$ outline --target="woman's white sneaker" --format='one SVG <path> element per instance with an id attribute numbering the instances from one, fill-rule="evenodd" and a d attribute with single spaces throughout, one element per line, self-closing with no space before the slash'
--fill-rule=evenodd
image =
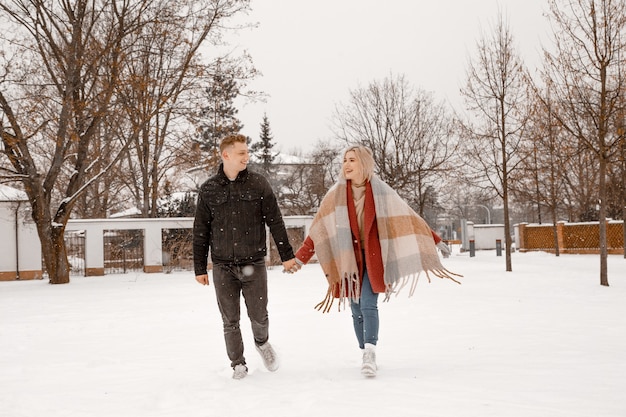
<path id="1" fill-rule="evenodd" d="M 366 343 L 363 352 L 363 361 L 362 365 L 361 370 L 362 375 L 369 377 L 375 377 L 377 372 L 375 345 Z"/>

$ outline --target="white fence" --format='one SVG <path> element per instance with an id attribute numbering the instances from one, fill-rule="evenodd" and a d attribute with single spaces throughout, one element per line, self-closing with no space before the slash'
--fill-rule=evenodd
<path id="1" fill-rule="evenodd" d="M 99 219 L 69 220 L 65 232 L 83 232 L 85 237 L 84 268 L 86 276 L 104 275 L 105 270 L 104 253 L 104 231 L 117 230 L 143 230 L 144 273 L 163 272 L 164 258 L 162 243 L 162 230 L 167 229 L 184 229 L 193 227 L 193 217 L 183 218 L 157 218 Z M 33 279 L 42 278 L 42 259 L 39 240 L 34 223 L 25 209 L 29 205 L 12 202 L 8 204 L 0 204 L 0 233 L 4 238 L 0 240 L 0 248 L 2 255 L 0 265 L 0 280 Z M 304 227 L 305 237 L 308 233 L 313 216 L 285 216 L 284 220 L 287 227 Z M 268 232 L 268 248 L 271 237 Z"/>

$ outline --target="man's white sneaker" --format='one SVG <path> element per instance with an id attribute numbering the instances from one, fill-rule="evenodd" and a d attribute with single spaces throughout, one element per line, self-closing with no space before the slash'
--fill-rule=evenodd
<path id="1" fill-rule="evenodd" d="M 237 364 L 233 369 L 233 379 L 242 379 L 246 377 L 248 372 L 248 368 L 245 365 L 241 364 Z"/>
<path id="2" fill-rule="evenodd" d="M 263 360 L 265 366 L 269 371 L 273 372 L 277 370 L 279 366 L 276 352 L 270 344 L 271 343 L 267 342 L 260 346 L 256 346 L 257 350 L 260 354 Z"/>
<path id="3" fill-rule="evenodd" d="M 375 349 L 375 345 L 369 344 L 365 344 L 365 348 L 363 352 L 363 361 L 362 365 L 361 370 L 362 375 L 369 377 L 375 377 L 377 372 L 376 358 Z"/>

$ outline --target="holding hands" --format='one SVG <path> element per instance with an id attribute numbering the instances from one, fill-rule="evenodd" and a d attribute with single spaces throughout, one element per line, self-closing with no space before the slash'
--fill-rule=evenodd
<path id="1" fill-rule="evenodd" d="M 282 263 L 283 265 L 283 273 L 287 273 L 291 274 L 296 272 L 301 269 L 302 264 L 301 264 L 295 257 L 291 259 Z"/>

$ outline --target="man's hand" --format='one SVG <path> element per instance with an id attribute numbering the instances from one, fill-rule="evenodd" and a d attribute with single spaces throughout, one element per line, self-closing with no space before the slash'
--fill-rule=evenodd
<path id="1" fill-rule="evenodd" d="M 197 282 L 203 285 L 209 285 L 208 273 L 203 275 L 196 275 L 195 278 Z"/>
<path id="2" fill-rule="evenodd" d="M 296 261 L 295 257 L 291 259 L 282 263 L 283 265 L 283 272 L 288 273 L 294 273 L 298 271 L 301 267 Z"/>

